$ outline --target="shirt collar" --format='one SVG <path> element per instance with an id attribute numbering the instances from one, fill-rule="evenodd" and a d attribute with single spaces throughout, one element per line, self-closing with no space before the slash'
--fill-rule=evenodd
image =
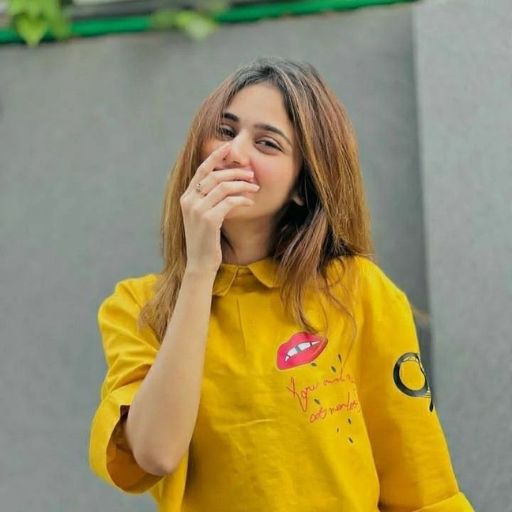
<path id="1" fill-rule="evenodd" d="M 245 265 L 240 265 L 228 263 L 221 263 L 214 282 L 213 291 L 213 295 L 219 296 L 223 296 L 228 292 L 238 273 L 251 273 L 264 285 L 269 288 L 274 288 L 279 286 L 278 275 L 279 263 L 270 256 Z"/>

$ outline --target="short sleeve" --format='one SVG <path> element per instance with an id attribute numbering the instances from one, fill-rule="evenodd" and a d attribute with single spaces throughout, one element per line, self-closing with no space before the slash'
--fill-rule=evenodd
<path id="1" fill-rule="evenodd" d="M 89 464 L 94 473 L 111 485 L 128 493 L 139 494 L 144 492 L 164 477 L 150 474 L 139 467 L 127 445 L 121 429 L 121 421 L 126 415 L 134 397 L 157 354 L 159 345 L 153 331 L 148 327 L 138 333 L 136 325 L 140 307 L 136 282 L 142 278 L 122 280 L 116 285 L 114 293 L 105 299 L 99 307 L 97 317 L 107 368 L 106 374 L 100 392 L 100 402 L 92 420 L 89 443 Z"/>
<path id="2" fill-rule="evenodd" d="M 362 326 L 361 349 L 357 381 L 358 393 L 374 457 L 380 484 L 379 510 L 387 512 L 474 512 L 473 508 L 458 486 L 449 454 L 449 449 L 437 413 L 422 361 L 411 307 L 406 295 L 380 271 L 367 290 L 367 314 Z"/>

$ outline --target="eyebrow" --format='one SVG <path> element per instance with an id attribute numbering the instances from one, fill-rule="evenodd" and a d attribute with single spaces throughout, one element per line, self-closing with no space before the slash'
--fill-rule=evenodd
<path id="1" fill-rule="evenodd" d="M 275 133 L 283 137 L 288 143 L 292 148 L 292 144 L 288 137 L 278 128 L 268 124 L 264 123 L 257 123 L 253 125 L 256 128 Z M 235 122 L 239 122 L 240 121 L 239 117 L 232 113 L 228 112 L 223 112 L 222 117 L 231 120 Z"/>

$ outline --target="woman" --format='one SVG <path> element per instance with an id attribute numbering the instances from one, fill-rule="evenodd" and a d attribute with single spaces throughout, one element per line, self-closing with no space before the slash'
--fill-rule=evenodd
<path id="1" fill-rule="evenodd" d="M 91 429 L 89 463 L 96 474 L 118 489 L 135 494 L 149 490 L 161 512 L 345 511 L 356 512 L 396 511 L 465 512 L 474 510 L 458 486 L 421 360 L 412 311 L 406 296 L 380 269 L 374 260 L 355 135 L 343 107 L 312 65 L 278 58 L 261 58 L 238 69 L 206 98 L 195 117 L 185 145 L 175 165 L 166 190 L 161 227 L 164 266 L 160 273 L 121 280 L 99 308 L 98 320 L 108 367 Z"/>

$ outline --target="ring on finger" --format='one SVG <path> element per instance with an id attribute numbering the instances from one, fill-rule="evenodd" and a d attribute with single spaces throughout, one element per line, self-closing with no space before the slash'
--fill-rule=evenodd
<path id="1" fill-rule="evenodd" d="M 207 195 L 201 191 L 201 182 L 199 181 L 196 185 L 195 190 L 203 196 Z"/>

